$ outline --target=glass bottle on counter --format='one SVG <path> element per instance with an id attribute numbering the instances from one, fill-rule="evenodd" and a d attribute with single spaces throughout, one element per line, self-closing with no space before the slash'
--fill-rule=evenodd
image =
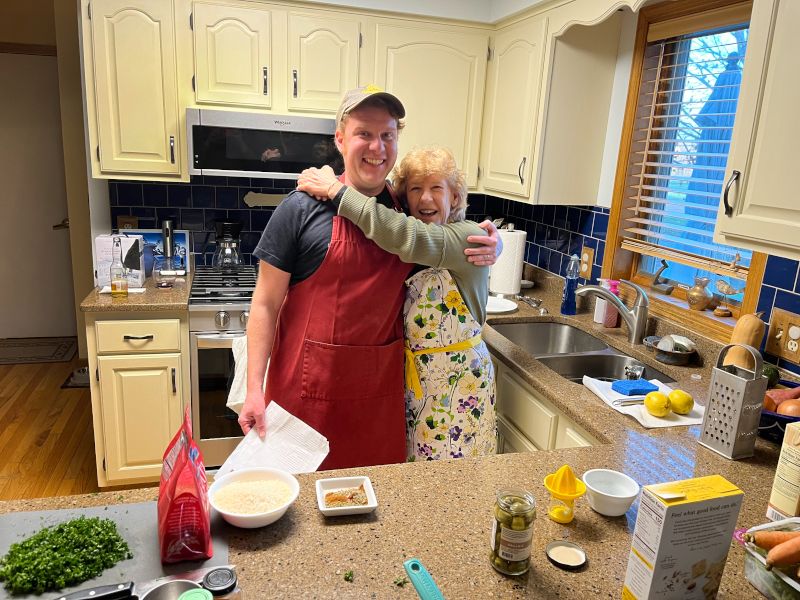
<path id="1" fill-rule="evenodd" d="M 534 521 L 536 516 L 535 497 L 528 491 L 511 489 L 497 491 L 492 524 L 490 562 L 497 571 L 509 575 L 521 575 L 529 570 Z"/>
<path id="2" fill-rule="evenodd" d="M 573 254 L 567 267 L 565 275 L 565 280 L 560 313 L 563 315 L 576 315 L 576 291 L 578 283 L 578 278 L 580 271 L 580 258 L 575 254 Z"/>
<path id="3" fill-rule="evenodd" d="M 128 282 L 125 268 L 122 261 L 122 255 L 121 240 L 119 236 L 113 237 L 112 256 L 112 261 L 110 267 L 110 285 L 112 298 L 123 298 L 128 296 Z"/>

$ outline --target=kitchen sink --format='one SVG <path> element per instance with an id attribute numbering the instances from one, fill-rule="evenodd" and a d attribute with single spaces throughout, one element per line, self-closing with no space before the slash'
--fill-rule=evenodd
<path id="1" fill-rule="evenodd" d="M 608 349 L 607 344 L 590 334 L 570 325 L 550 322 L 529 322 L 525 323 L 511 323 L 491 325 L 494 330 L 535 357 L 547 355 L 600 351 Z"/>
<path id="2" fill-rule="evenodd" d="M 672 378 L 660 371 L 629 356 L 609 353 L 587 353 L 585 354 L 571 354 L 556 356 L 547 356 L 537 357 L 540 362 L 563 377 L 574 382 L 581 383 L 584 375 L 597 379 L 608 381 L 626 378 L 624 369 L 628 366 L 644 366 L 643 379 L 657 379 L 665 383 L 674 382 Z"/>

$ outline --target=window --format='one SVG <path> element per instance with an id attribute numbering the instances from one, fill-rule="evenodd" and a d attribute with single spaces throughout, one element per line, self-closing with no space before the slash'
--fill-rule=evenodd
<path id="1" fill-rule="evenodd" d="M 606 276 L 626 277 L 652 288 L 672 314 L 688 310 L 685 292 L 699 281 L 715 294 L 719 303 L 731 309 L 734 317 L 755 300 L 746 296 L 747 281 L 755 276 L 760 284 L 763 256 L 714 242 L 713 231 L 724 184 L 724 178 L 748 38 L 749 2 L 719 7 L 720 3 L 691 1 L 641 11 L 623 144 L 617 189 L 611 214 L 616 242 Z M 730 326 L 721 319 L 709 328 L 721 333 Z"/>

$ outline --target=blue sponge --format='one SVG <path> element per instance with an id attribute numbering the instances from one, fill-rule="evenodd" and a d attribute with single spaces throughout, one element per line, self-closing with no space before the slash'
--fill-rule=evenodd
<path id="1" fill-rule="evenodd" d="M 658 386 L 644 379 L 640 379 L 636 380 L 617 380 L 612 383 L 611 387 L 614 391 L 628 396 L 637 395 L 644 395 L 650 392 L 658 390 Z"/>

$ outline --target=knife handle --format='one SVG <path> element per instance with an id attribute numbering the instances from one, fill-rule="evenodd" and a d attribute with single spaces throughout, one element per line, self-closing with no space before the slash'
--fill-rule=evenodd
<path id="1" fill-rule="evenodd" d="M 64 596 L 60 596 L 57 600 L 115 600 L 134 599 L 138 597 L 134 595 L 134 582 L 127 582 L 118 584 L 100 586 L 74 592 Z"/>
<path id="2" fill-rule="evenodd" d="M 404 567 L 421 600 L 444 600 L 444 598 L 431 576 L 420 561 L 415 557 L 404 562 Z"/>

